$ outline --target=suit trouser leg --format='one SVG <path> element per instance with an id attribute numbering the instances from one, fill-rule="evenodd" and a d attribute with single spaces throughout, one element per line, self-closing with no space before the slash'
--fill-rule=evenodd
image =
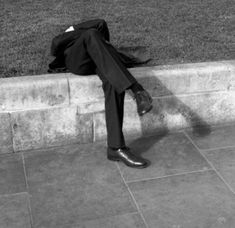
<path id="1" fill-rule="evenodd" d="M 125 142 L 122 129 L 123 123 L 124 104 L 125 88 L 129 87 L 132 83 L 136 81 L 134 78 L 120 61 L 117 53 L 115 49 L 110 45 L 106 43 L 96 30 L 84 32 L 84 36 L 75 43 L 75 47 L 70 47 L 66 54 L 66 63 L 69 70 L 76 74 L 84 75 L 91 74 L 96 68 L 96 72 L 99 76 L 103 83 L 103 88 L 105 99 L 105 113 L 107 133 L 107 143 L 109 147 L 115 147 L 117 148 L 125 146 Z M 129 73 L 125 78 L 126 71 Z M 118 86 L 115 85 L 117 80 Z"/>
<path id="2" fill-rule="evenodd" d="M 97 68 L 97 73 L 99 76 L 102 82 L 102 87 L 104 92 L 105 100 L 105 117 L 106 121 L 107 137 L 107 144 L 109 147 L 116 148 L 120 148 L 125 146 L 125 141 L 122 129 L 123 125 L 124 105 L 124 103 L 125 91 L 119 94 L 116 90 L 99 71 Z"/>
<path id="3" fill-rule="evenodd" d="M 117 51 L 111 44 L 107 42 L 99 31 L 95 29 L 89 29 L 83 33 L 79 39 L 69 48 L 65 51 L 66 57 L 66 65 L 71 72 L 77 74 L 82 74 L 81 70 L 84 60 L 79 63 L 78 62 L 81 58 L 82 51 L 81 48 L 83 48 L 88 54 L 100 72 L 115 89 L 119 93 L 123 92 L 133 84 L 137 82 L 135 78 L 129 72 L 122 62 Z"/>
<path id="4" fill-rule="evenodd" d="M 124 104 L 124 102 L 125 92 L 119 93 L 114 89 L 112 85 L 108 83 L 103 84 L 103 85 L 105 97 L 105 116 L 106 120 L 107 138 L 107 144 L 109 147 L 116 148 L 121 148 L 125 146 L 125 141 L 122 129 L 123 125 Z"/>

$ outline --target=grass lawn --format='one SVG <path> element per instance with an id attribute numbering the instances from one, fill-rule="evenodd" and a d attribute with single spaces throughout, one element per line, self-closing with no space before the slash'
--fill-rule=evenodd
<path id="1" fill-rule="evenodd" d="M 48 64 L 53 58 L 50 55 L 50 46 L 52 38 L 67 28 L 70 24 L 75 24 L 82 20 L 97 18 L 102 18 L 107 21 L 111 32 L 111 42 L 116 46 L 146 46 L 149 50 L 152 58 L 151 65 L 182 63 L 220 60 L 235 59 L 235 0 L 49 0 L 1 0 L 0 20 L 1 30 L 1 36 L 0 77 L 7 77 L 27 75 L 43 74 L 47 72 Z"/>

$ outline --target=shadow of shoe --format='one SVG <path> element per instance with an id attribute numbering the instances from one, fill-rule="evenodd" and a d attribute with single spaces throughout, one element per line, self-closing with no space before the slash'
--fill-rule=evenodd
<path id="1" fill-rule="evenodd" d="M 192 133 L 196 136 L 201 137 L 203 137 L 209 135 L 211 132 L 211 127 L 207 124 L 199 124 L 195 126 L 194 125 Z"/>
<path id="2" fill-rule="evenodd" d="M 140 137 L 131 141 L 130 139 L 130 142 L 128 146 L 129 147 L 133 150 L 134 153 L 140 156 L 141 154 L 141 156 L 150 149 L 150 148 L 164 137 L 168 135 L 169 131 L 169 130 L 165 128 L 166 129 L 161 129 L 161 131 L 158 131 L 158 133 L 154 135 L 149 135 L 146 137 Z"/>

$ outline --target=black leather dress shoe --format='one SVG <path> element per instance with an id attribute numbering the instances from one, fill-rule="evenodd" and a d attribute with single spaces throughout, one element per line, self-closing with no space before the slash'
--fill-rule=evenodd
<path id="1" fill-rule="evenodd" d="M 147 91 L 143 90 L 144 91 L 139 91 L 135 94 L 135 98 L 137 105 L 137 111 L 140 116 L 141 116 L 148 112 L 152 109 L 152 99 L 151 97 Z"/>
<path id="2" fill-rule="evenodd" d="M 126 165 L 130 167 L 137 168 L 146 168 L 151 163 L 147 160 L 142 158 L 135 155 L 131 152 L 130 148 L 126 147 L 124 148 L 116 149 L 108 148 L 107 151 L 107 158 L 112 161 L 121 161 Z"/>

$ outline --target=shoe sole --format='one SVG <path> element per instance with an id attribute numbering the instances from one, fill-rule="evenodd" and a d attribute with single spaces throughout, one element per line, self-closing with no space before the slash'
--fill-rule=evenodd
<path id="1" fill-rule="evenodd" d="M 141 169 L 145 168 L 149 166 L 149 163 L 145 164 L 147 165 L 139 166 L 132 166 L 127 163 L 125 163 L 122 159 L 110 156 L 107 156 L 107 159 L 111 161 L 122 162 L 127 166 L 133 168 Z"/>
<path id="2" fill-rule="evenodd" d="M 152 110 L 153 106 L 151 105 L 148 109 L 144 110 L 140 113 L 139 112 L 139 116 L 142 116 Z"/>

